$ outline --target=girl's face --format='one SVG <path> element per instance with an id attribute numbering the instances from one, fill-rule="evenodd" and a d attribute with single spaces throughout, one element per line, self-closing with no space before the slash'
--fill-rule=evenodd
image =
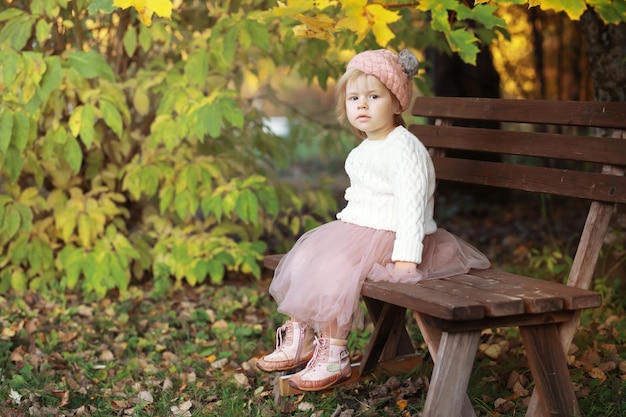
<path id="1" fill-rule="evenodd" d="M 347 118 L 350 124 L 355 128 L 366 133 L 368 139 L 373 140 L 377 140 L 385 138 L 396 126 L 394 121 L 395 115 L 401 113 L 396 99 L 394 100 L 392 94 L 380 80 L 374 76 L 368 75 L 364 75 L 349 81 L 346 86 L 346 100 L 345 105 Z"/>

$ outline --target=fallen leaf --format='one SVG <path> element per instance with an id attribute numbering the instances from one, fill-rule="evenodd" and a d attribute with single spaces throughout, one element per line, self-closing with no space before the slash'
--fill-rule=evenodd
<path id="1" fill-rule="evenodd" d="M 595 367 L 588 371 L 589 376 L 600 381 L 600 383 L 602 383 L 607 379 L 606 375 L 604 371 L 598 367 Z"/>
<path id="2" fill-rule="evenodd" d="M 130 408 L 132 408 L 132 404 L 130 401 L 126 400 L 111 400 L 110 402 L 112 410 L 118 411 Z"/>
<path id="3" fill-rule="evenodd" d="M 23 328 L 24 321 L 22 320 L 17 323 L 11 323 L 11 325 L 7 327 L 3 327 L 1 335 L 3 339 L 7 340 L 14 337 L 17 333 L 17 332 Z"/>
<path id="4" fill-rule="evenodd" d="M 300 404 L 299 402 L 297 409 L 300 411 L 306 412 L 307 411 L 313 411 L 315 408 L 314 404 L 313 404 L 310 402 L 301 402 Z"/>
<path id="5" fill-rule="evenodd" d="M 607 373 L 617 369 L 617 365 L 615 362 L 611 361 L 601 363 L 598 367 L 604 372 Z"/>
<path id="6" fill-rule="evenodd" d="M 601 348 L 605 351 L 610 353 L 617 354 L 618 353 L 618 349 L 616 345 L 614 344 L 605 343 L 601 345 Z"/>
<path id="7" fill-rule="evenodd" d="M 23 362 L 24 360 L 24 356 L 26 353 L 25 349 L 23 346 L 19 346 L 10 354 L 9 359 L 13 362 Z"/>
<path id="8" fill-rule="evenodd" d="M 492 344 L 485 349 L 483 353 L 488 357 L 493 360 L 497 360 L 501 354 L 503 350 L 502 346 L 499 344 Z"/>
<path id="9" fill-rule="evenodd" d="M 143 401 L 142 402 L 150 404 L 154 402 L 154 399 L 151 393 L 147 391 L 141 391 L 137 396 L 139 400 Z"/>
<path id="10" fill-rule="evenodd" d="M 213 369 L 221 369 L 228 363 L 229 359 L 227 358 L 223 358 L 216 361 L 210 364 Z"/>
<path id="11" fill-rule="evenodd" d="M 100 355 L 100 360 L 104 361 L 105 362 L 110 362 L 114 360 L 115 359 L 113 353 L 108 349 L 106 349 L 102 351 Z"/>
<path id="12" fill-rule="evenodd" d="M 494 403 L 495 409 L 498 413 L 506 413 L 511 410 L 515 407 L 515 405 L 512 401 L 501 398 L 497 398 Z"/>
<path id="13" fill-rule="evenodd" d="M 58 338 L 60 342 L 65 343 L 69 342 L 73 340 L 77 337 L 79 333 L 75 331 L 69 332 L 59 331 L 57 334 Z"/>
<path id="14" fill-rule="evenodd" d="M 173 388 L 173 383 L 172 381 L 169 377 L 164 379 L 162 386 L 162 390 L 165 391 L 169 389 Z"/>
<path id="15" fill-rule="evenodd" d="M 515 383 L 513 387 L 513 392 L 519 396 L 520 397 L 525 397 L 529 395 L 529 390 L 525 389 L 519 381 Z"/>
<path id="16" fill-rule="evenodd" d="M 249 387 L 249 381 L 246 375 L 242 373 L 234 373 L 234 375 L 233 376 L 237 384 L 243 387 Z"/>
<path id="17" fill-rule="evenodd" d="M 11 388 L 10 391 L 10 397 L 13 403 L 19 405 L 21 402 L 22 395 L 18 392 Z"/>
<path id="18" fill-rule="evenodd" d="M 228 328 L 228 324 L 225 320 L 221 319 L 217 321 L 211 326 L 211 328 L 213 331 L 218 330 L 223 330 Z"/>
<path id="19" fill-rule="evenodd" d="M 179 405 L 179 408 L 182 410 L 189 410 L 192 408 L 193 404 L 191 400 L 188 400 Z"/>
<path id="20" fill-rule="evenodd" d="M 36 332 L 39 328 L 40 324 L 40 322 L 38 318 L 33 318 L 35 319 L 27 320 L 25 321 L 24 328 L 28 334 L 32 334 Z"/>
<path id="21" fill-rule="evenodd" d="M 59 399 L 59 403 L 56 405 L 59 407 L 63 407 L 69 403 L 69 391 L 67 390 L 53 390 L 51 394 Z"/>
<path id="22" fill-rule="evenodd" d="M 584 369 L 589 371 L 591 369 L 597 364 L 600 363 L 601 358 L 596 346 L 595 347 L 595 343 L 594 346 L 588 349 L 580 356 L 579 361 Z"/>
<path id="23" fill-rule="evenodd" d="M 191 401 L 189 400 L 188 400 L 177 406 L 173 406 L 169 408 L 172 412 L 174 416 L 179 417 L 191 417 L 192 415 L 190 411 L 189 411 L 193 405 Z"/>
<path id="24" fill-rule="evenodd" d="M 79 305 L 77 308 L 76 313 L 81 316 L 86 318 L 90 318 L 93 317 L 93 308 L 83 305 Z"/>

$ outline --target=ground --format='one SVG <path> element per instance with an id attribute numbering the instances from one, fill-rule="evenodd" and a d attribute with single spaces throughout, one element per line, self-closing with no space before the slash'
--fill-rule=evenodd
<path id="1" fill-rule="evenodd" d="M 0 415 L 9 417 L 42 416 L 274 416 L 279 414 L 325 416 L 417 416 L 423 405 L 433 363 L 410 316 L 408 325 L 422 364 L 408 374 L 392 376 L 380 372 L 364 380 L 324 392 L 274 400 L 274 375 L 262 373 L 254 366 L 256 357 L 274 348 L 274 330 L 284 318 L 275 311 L 276 305 L 266 291 L 271 278 L 268 270 L 261 280 L 231 276 L 225 285 L 172 288 L 169 293 L 157 295 L 149 286 L 134 286 L 127 295 L 111 294 L 102 300 L 89 300 L 74 294 L 6 294 L 0 297 L 0 368 Z M 563 205 L 555 200 L 529 200 L 515 205 L 517 213 L 498 213 L 488 201 L 509 196 L 494 195 L 467 197 L 446 193 L 447 199 L 438 199 L 438 223 L 484 250 L 497 266 L 530 271 L 535 260 L 544 279 L 562 279 L 563 271 L 558 268 L 575 249 L 576 234 L 581 229 L 586 205 Z M 626 324 L 623 319 L 625 297 L 612 285 L 620 280 L 604 281 L 605 306 L 585 314 L 569 355 L 570 371 L 582 409 L 588 417 L 626 416 Z M 534 386 L 516 330 L 484 331 L 468 392 L 479 416 L 521 416 Z M 371 331 L 369 323 L 364 330 L 351 333 L 350 344 L 354 362 L 358 360 Z M 604 256 L 620 255 L 619 245 L 613 244 Z M 547 266 L 551 260 L 557 262 L 551 271 Z"/>

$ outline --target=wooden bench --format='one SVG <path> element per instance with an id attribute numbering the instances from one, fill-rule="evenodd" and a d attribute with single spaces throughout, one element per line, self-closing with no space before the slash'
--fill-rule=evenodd
<path id="1" fill-rule="evenodd" d="M 616 204 L 626 204 L 626 103 L 570 102 L 469 98 L 423 98 L 415 99 L 412 114 L 430 119 L 434 125 L 411 125 L 410 129 L 431 151 L 438 181 L 451 181 L 583 199 L 590 201 L 590 208 L 566 285 L 491 269 L 412 285 L 365 281 L 361 293 L 374 324 L 374 330 L 360 366 L 360 375 L 368 375 L 380 360 L 388 360 L 415 352 L 405 327 L 406 309 L 412 310 L 434 361 L 434 368 L 423 412 L 424 417 L 469 417 L 475 414 L 466 392 L 481 333 L 484 329 L 518 326 L 535 385 L 527 417 L 581 416 L 567 366 L 566 355 L 583 309 L 601 306 L 601 295 L 589 290 L 605 233 Z M 453 126 L 459 121 L 466 125 L 468 120 L 497 122 L 501 128 L 493 129 Z M 548 164 L 523 165 L 524 157 L 550 159 Z M 264 266 L 274 270 L 281 255 L 265 257 Z M 573 126 L 588 130 L 583 137 L 570 134 Z M 471 157 L 452 157 L 450 150 L 462 155 L 472 150 Z M 516 131 L 505 130 L 514 123 L 519 124 Z M 573 169 L 584 165 L 584 170 Z"/>

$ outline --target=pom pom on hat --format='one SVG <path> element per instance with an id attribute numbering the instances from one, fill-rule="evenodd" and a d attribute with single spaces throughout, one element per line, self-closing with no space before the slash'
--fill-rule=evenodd
<path id="1" fill-rule="evenodd" d="M 412 94 L 412 79 L 417 72 L 419 64 L 418 60 L 408 49 L 404 49 L 398 54 L 385 49 L 366 51 L 355 55 L 348 64 L 347 69 L 355 68 L 366 74 L 376 76 L 396 97 L 400 103 L 403 112 L 408 108 Z"/>

